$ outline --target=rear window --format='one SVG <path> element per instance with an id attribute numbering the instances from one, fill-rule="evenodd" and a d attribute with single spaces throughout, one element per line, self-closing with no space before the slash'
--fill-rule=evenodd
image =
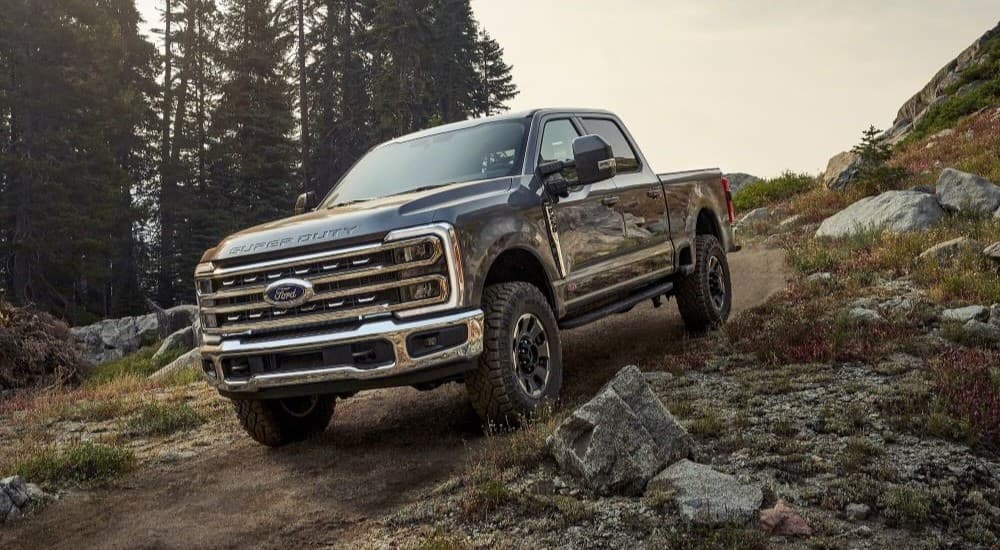
<path id="1" fill-rule="evenodd" d="M 637 156 L 623 133 L 615 121 L 609 119 L 591 118 L 584 118 L 584 125 L 588 133 L 600 135 L 612 146 L 613 153 L 616 159 L 618 173 L 636 171 L 640 168 Z"/>

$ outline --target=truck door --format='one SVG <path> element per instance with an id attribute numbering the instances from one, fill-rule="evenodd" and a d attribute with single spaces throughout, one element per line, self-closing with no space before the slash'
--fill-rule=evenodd
<path id="1" fill-rule="evenodd" d="M 602 278 L 613 259 L 620 254 L 626 242 L 622 216 L 616 208 L 620 200 L 613 178 L 587 186 L 574 186 L 569 189 L 569 196 L 561 199 L 550 207 L 554 233 L 553 238 L 557 240 L 561 264 L 565 272 L 566 295 L 569 300 L 582 297 L 608 284 Z M 582 135 L 577 122 L 568 117 L 551 119 L 544 122 L 539 154 L 539 163 L 556 160 L 567 161 L 573 159 L 572 144 L 574 139 Z"/>
<path id="2" fill-rule="evenodd" d="M 670 238 L 667 207 L 663 194 L 663 187 L 655 173 L 646 163 L 619 123 L 612 117 L 600 115 L 589 115 L 582 118 L 585 133 L 599 135 L 611 144 L 617 163 L 617 174 L 614 180 L 618 192 L 619 202 L 617 206 L 623 217 L 623 223 L 627 242 L 625 251 L 631 260 L 630 278 L 642 278 L 664 273 L 673 270 L 673 248 Z"/>

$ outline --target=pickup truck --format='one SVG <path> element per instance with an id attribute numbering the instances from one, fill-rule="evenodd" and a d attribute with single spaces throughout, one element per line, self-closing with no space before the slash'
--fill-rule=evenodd
<path id="1" fill-rule="evenodd" d="M 407 386 L 428 390 L 450 382 L 463 382 L 483 422 L 516 425 L 544 403 L 558 398 L 563 375 L 560 332 L 627 310 L 648 299 L 657 307 L 674 296 L 688 330 L 698 332 L 715 329 L 727 320 L 733 295 L 726 253 L 736 251 L 730 189 L 718 168 L 656 174 L 619 118 L 608 111 L 582 109 L 540 109 L 448 124 L 405 136 L 372 148 L 319 200 L 310 192 L 297 197 L 294 216 L 233 234 L 205 253 L 194 272 L 201 319 L 200 348 L 206 380 L 233 403 L 248 435 L 264 445 L 279 446 L 326 430 L 336 401 L 368 389 Z"/>

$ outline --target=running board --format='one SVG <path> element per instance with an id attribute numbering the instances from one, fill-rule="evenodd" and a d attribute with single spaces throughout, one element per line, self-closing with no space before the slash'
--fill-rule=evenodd
<path id="1" fill-rule="evenodd" d="M 576 328 L 596 321 L 609 315 L 625 312 L 644 300 L 652 299 L 661 295 L 666 295 L 673 291 L 674 285 L 672 282 L 666 282 L 649 288 L 638 293 L 629 296 L 620 301 L 605 306 L 580 316 L 565 320 L 559 323 L 559 328 L 563 330 Z"/>

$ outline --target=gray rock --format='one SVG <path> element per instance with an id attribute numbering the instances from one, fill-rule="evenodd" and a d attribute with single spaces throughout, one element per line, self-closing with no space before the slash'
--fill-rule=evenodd
<path id="1" fill-rule="evenodd" d="M 941 260 L 945 260 L 956 257 L 964 252 L 978 250 L 982 248 L 982 244 L 967 237 L 961 237 L 937 244 L 927 249 L 918 256 L 920 259 Z"/>
<path id="2" fill-rule="evenodd" d="M 591 400 L 577 409 L 562 422 L 546 442 L 550 451 L 562 469 L 579 477 L 590 490 L 603 495 L 615 493 L 634 495 L 641 494 L 648 481 L 667 464 L 689 455 L 693 444 L 692 438 L 663 405 L 650 388 L 640 370 L 633 365 L 624 368 Z"/>
<path id="3" fill-rule="evenodd" d="M 974 305 L 961 308 L 949 309 L 945 310 L 940 314 L 943 320 L 953 321 L 965 323 L 971 320 L 984 321 L 990 319 L 990 309 L 979 305 Z"/>
<path id="4" fill-rule="evenodd" d="M 202 357 L 199 347 L 191 350 L 149 376 L 149 380 L 160 380 L 180 371 L 187 369 L 196 369 L 201 370 L 202 366 Z"/>
<path id="5" fill-rule="evenodd" d="M 990 324 L 996 326 L 1000 326 L 1000 304 L 993 304 L 990 309 L 990 316 L 989 320 Z"/>
<path id="6" fill-rule="evenodd" d="M 32 483 L 27 483 L 26 485 L 28 494 L 30 500 L 36 501 L 40 501 L 49 499 L 51 497 L 43 491 L 39 485 Z"/>
<path id="7" fill-rule="evenodd" d="M 934 196 L 912 191 L 889 191 L 876 196 L 863 198 L 822 222 L 815 235 L 818 238 L 837 238 L 872 230 L 882 230 L 899 233 L 924 229 L 936 223 L 944 217 L 944 213 Z"/>
<path id="8" fill-rule="evenodd" d="M 712 525 L 749 522 L 756 517 L 763 500 L 763 494 L 760 487 L 740 483 L 734 476 L 715 471 L 710 467 L 684 459 L 667 468 L 650 481 L 647 488 L 647 493 L 656 492 L 674 495 L 673 499 L 683 519 L 692 523 Z"/>
<path id="9" fill-rule="evenodd" d="M 849 318 L 855 321 L 867 323 L 876 323 L 884 321 L 884 319 L 881 314 L 876 311 L 862 307 L 855 307 L 850 309 L 848 313 Z"/>
<path id="10" fill-rule="evenodd" d="M 987 257 L 993 261 L 1000 262 L 1000 242 L 995 242 L 983 249 L 982 253 Z"/>
<path id="11" fill-rule="evenodd" d="M 739 225 L 743 225 L 757 223 L 767 221 L 773 215 L 769 207 L 759 207 L 749 212 L 740 218 L 737 223 Z"/>
<path id="12" fill-rule="evenodd" d="M 8 494 L 4 491 L 0 490 L 0 524 L 5 521 L 12 510 L 16 509 L 16 507 Z"/>
<path id="13" fill-rule="evenodd" d="M 27 486 L 23 479 L 16 475 L 0 480 L 0 490 L 6 493 L 17 507 L 23 507 L 29 501 L 30 497 Z"/>
<path id="14" fill-rule="evenodd" d="M 820 282 L 831 281 L 833 278 L 833 274 L 829 272 L 820 272 L 811 275 L 807 277 L 807 281 L 814 282 Z"/>
<path id="15" fill-rule="evenodd" d="M 788 228 L 796 224 L 802 220 L 803 216 L 798 214 L 787 218 L 778 223 L 778 227 L 783 229 Z"/>
<path id="16" fill-rule="evenodd" d="M 163 342 L 158 350 L 153 356 L 154 361 L 164 356 L 181 351 L 188 351 L 195 347 L 195 332 L 193 326 L 187 326 L 169 335 Z"/>
<path id="17" fill-rule="evenodd" d="M 860 167 L 860 159 L 857 154 L 849 151 L 840 153 L 831 158 L 823 175 L 823 182 L 829 189 L 840 190 L 845 189 L 856 177 Z"/>
<path id="18" fill-rule="evenodd" d="M 846 505 L 845 512 L 846 516 L 853 520 L 864 520 L 869 516 L 871 511 L 870 507 L 864 504 L 856 503 Z"/>
<path id="19" fill-rule="evenodd" d="M 976 320 L 968 320 L 962 327 L 966 341 L 970 340 L 976 343 L 984 345 L 992 346 L 1000 343 L 1000 326 Z"/>
<path id="20" fill-rule="evenodd" d="M 152 344 L 161 337 L 161 329 L 169 334 L 192 325 L 198 317 L 196 306 L 182 305 L 162 311 L 160 315 L 153 313 L 138 316 L 115 319 L 106 319 L 92 325 L 71 328 L 71 333 L 75 339 L 83 344 L 87 358 L 98 364 L 110 361 L 135 352 L 143 346 Z"/>
<path id="21" fill-rule="evenodd" d="M 6 522 L 11 522 L 19 519 L 23 517 L 23 514 L 19 508 L 15 506 L 12 506 L 6 517 Z"/>
<path id="22" fill-rule="evenodd" d="M 950 168 L 946 168 L 938 179 L 936 192 L 940 203 L 945 209 L 953 211 L 963 211 L 981 215 L 990 215 L 1000 207 L 1000 187 L 985 179 L 976 175 L 963 172 Z"/>
<path id="23" fill-rule="evenodd" d="M 760 178 L 746 173 L 728 173 L 723 176 L 729 181 L 731 191 L 734 195 L 742 188 L 746 185 L 760 181 Z"/>

